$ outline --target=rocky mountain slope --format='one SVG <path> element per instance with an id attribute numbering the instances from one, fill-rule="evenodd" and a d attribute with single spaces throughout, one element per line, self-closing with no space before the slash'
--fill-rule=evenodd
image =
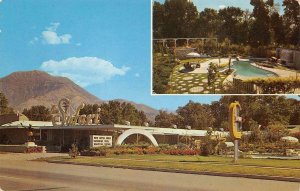
<path id="1" fill-rule="evenodd" d="M 52 105 L 56 105 L 60 99 L 65 97 L 71 100 L 72 105 L 76 105 L 82 103 L 82 102 L 91 104 L 96 103 L 101 103 L 105 101 L 91 94 L 76 84 L 68 78 L 62 77 L 53 76 L 45 72 L 34 70 L 36 71 L 15 72 L 7 76 L 0 79 L 0 92 L 4 93 L 8 100 L 11 107 L 12 107 L 16 110 L 21 111 L 25 108 L 29 108 L 35 105 L 43 105 L 47 107 L 51 107 Z M 158 112 L 158 111 L 148 106 L 141 104 L 137 104 L 133 102 L 121 99 L 116 101 L 129 102 L 133 104 L 137 109 L 145 112 L 150 119 L 154 119 L 154 117 Z"/>

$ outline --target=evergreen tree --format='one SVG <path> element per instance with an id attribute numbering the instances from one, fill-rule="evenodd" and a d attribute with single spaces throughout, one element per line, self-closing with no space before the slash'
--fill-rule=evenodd
<path id="1" fill-rule="evenodd" d="M 14 113 L 12 108 L 8 106 L 8 101 L 4 94 L 0 92 L 0 115 L 3 114 L 7 114 Z"/>
<path id="2" fill-rule="evenodd" d="M 249 40 L 250 44 L 252 47 L 256 47 L 268 45 L 271 41 L 270 24 L 269 12 L 267 4 L 262 0 L 250 0 L 250 4 L 254 6 L 252 16 L 253 14 L 254 19 L 255 19 L 251 27 L 249 35 Z"/>
<path id="3" fill-rule="evenodd" d="M 283 2 L 283 6 L 285 6 L 284 10 L 284 14 L 283 16 L 285 24 L 286 33 L 287 41 L 290 44 L 296 45 L 300 46 L 300 6 L 298 1 L 296 0 L 284 0 Z"/>
<path id="4" fill-rule="evenodd" d="M 218 15 L 220 19 L 222 24 L 221 25 L 219 28 L 218 34 L 221 41 L 227 38 L 233 43 L 240 43 L 241 39 L 240 41 L 239 37 L 244 35 L 241 27 L 242 25 L 241 21 L 243 16 L 243 12 L 240 8 L 234 7 L 228 7 L 220 10 Z"/>

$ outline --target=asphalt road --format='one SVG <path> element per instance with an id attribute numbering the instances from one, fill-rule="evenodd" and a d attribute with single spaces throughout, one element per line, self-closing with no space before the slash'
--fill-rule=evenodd
<path id="1" fill-rule="evenodd" d="M 119 190 L 130 191 L 148 191 L 156 190 L 161 191 L 165 190 L 172 191 L 183 191 L 187 190 L 192 191 L 196 190 L 201 191 L 250 191 L 277 191 L 300 191 L 300 183 L 240 178 L 199 175 L 147 171 L 112 168 L 84 166 L 63 164 L 57 164 L 42 162 L 27 161 L 39 155 L 23 154 L 0 154 L 0 188 L 5 191 L 15 190 L 18 191 L 37 191 L 41 190 L 66 191 L 76 190 L 93 191 L 115 191 Z"/>

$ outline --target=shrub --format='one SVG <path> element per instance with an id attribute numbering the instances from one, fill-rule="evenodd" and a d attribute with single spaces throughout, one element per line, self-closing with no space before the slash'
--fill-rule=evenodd
<path id="1" fill-rule="evenodd" d="M 93 148 L 84 150 L 81 152 L 79 153 L 83 156 L 107 156 L 108 151 L 106 147 L 95 147 Z"/>
<path id="2" fill-rule="evenodd" d="M 160 152 L 161 154 L 176 155 L 197 155 L 201 153 L 197 150 L 193 149 L 171 149 L 169 150 L 163 150 Z"/>
<path id="3" fill-rule="evenodd" d="M 180 143 L 176 145 L 175 144 L 176 148 L 181 149 L 189 149 L 189 146 L 188 145 L 183 143 Z"/>
<path id="4" fill-rule="evenodd" d="M 260 87 L 261 91 L 260 93 L 268 94 L 283 93 L 293 93 L 295 89 L 299 88 L 300 86 L 300 80 L 293 77 L 271 77 L 267 78 L 252 78 L 248 80 L 245 80 L 242 82 L 247 83 L 254 84 Z"/>
<path id="5" fill-rule="evenodd" d="M 174 145 L 164 144 L 160 144 L 159 146 L 160 150 L 165 150 L 174 149 L 178 148 Z"/>
<path id="6" fill-rule="evenodd" d="M 157 154 L 161 151 L 160 150 L 159 148 L 151 147 L 147 149 L 144 149 L 143 152 L 145 154 Z"/>
<path id="7" fill-rule="evenodd" d="M 261 46 L 257 48 L 251 48 L 250 50 L 250 54 L 255 57 L 264 58 L 268 58 L 274 56 L 273 54 L 275 54 L 270 50 L 267 48 L 269 47 Z"/>
<path id="8" fill-rule="evenodd" d="M 69 144 L 65 144 L 67 145 L 63 145 L 61 148 L 61 152 L 64 153 L 68 152 L 71 148 L 71 145 Z"/>
<path id="9" fill-rule="evenodd" d="M 261 145 L 253 144 L 246 144 L 242 143 L 239 145 L 239 149 L 244 152 L 252 151 L 262 153 L 279 153 L 284 154 L 285 150 L 288 149 L 300 149 L 300 143 L 291 143 L 282 141 L 278 141 L 278 142 L 269 143 L 265 143 Z"/>
<path id="10" fill-rule="evenodd" d="M 195 155 L 200 154 L 200 150 L 190 149 L 184 144 L 183 144 L 179 146 L 168 145 L 164 145 L 160 147 L 146 147 L 142 148 L 140 147 L 134 147 L 131 145 L 124 145 L 113 148 L 101 147 L 87 149 L 81 152 L 82 157 L 83 156 L 106 156 L 110 154 L 118 155 L 129 154 L 135 154 L 139 155 L 148 154 L 158 154 L 179 155 Z"/>
<path id="11" fill-rule="evenodd" d="M 297 133 L 293 133 L 292 136 L 296 138 L 300 141 L 300 132 L 295 132 Z"/>
<path id="12" fill-rule="evenodd" d="M 72 158 L 76 158 L 79 154 L 78 148 L 76 144 L 72 144 L 71 147 L 71 149 L 69 151 L 69 156 Z"/>
<path id="13" fill-rule="evenodd" d="M 173 69 L 176 65 L 177 64 L 172 60 L 173 55 L 169 54 L 168 57 L 160 56 L 158 54 L 154 54 L 153 59 L 153 88 L 154 92 L 159 94 L 167 92 L 169 88 L 168 84 L 169 80 L 169 78 L 173 70 Z"/>
<path id="14" fill-rule="evenodd" d="M 208 156 L 212 154 L 212 144 L 208 143 L 205 143 L 201 145 L 201 155 L 206 156 Z"/>

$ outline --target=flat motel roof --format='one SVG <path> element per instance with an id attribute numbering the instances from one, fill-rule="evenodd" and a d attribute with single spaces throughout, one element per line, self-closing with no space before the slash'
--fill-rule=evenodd
<path id="1" fill-rule="evenodd" d="M 140 126 L 118 125 L 120 124 L 106 125 L 101 124 L 99 125 L 84 125 L 62 126 L 54 126 L 53 127 L 52 122 L 34 121 L 16 121 L 11 123 L 10 123 L 0 126 L 0 129 L 7 129 L 26 128 L 30 125 L 31 125 L 33 129 L 46 130 L 51 130 L 49 129 L 56 130 L 118 130 L 137 129 L 141 129 L 149 131 L 151 134 L 156 135 L 170 135 L 191 136 L 205 136 L 207 132 L 206 130 L 198 130 L 178 129 L 168 128 L 152 127 Z M 227 136 L 229 132 L 214 131 L 213 133 L 214 135 Z"/>

